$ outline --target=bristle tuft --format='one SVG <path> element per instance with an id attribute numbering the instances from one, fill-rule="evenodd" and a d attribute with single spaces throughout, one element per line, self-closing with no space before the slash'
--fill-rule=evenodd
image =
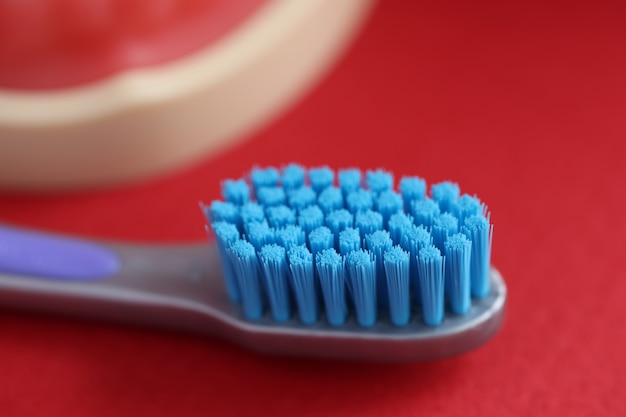
<path id="1" fill-rule="evenodd" d="M 357 323 L 364 327 L 370 327 L 376 322 L 377 318 L 376 268 L 375 262 L 371 253 L 364 250 L 350 252 L 346 258 L 346 267 L 356 314 Z"/>
<path id="2" fill-rule="evenodd" d="M 340 255 L 344 256 L 353 251 L 361 250 L 361 239 L 359 230 L 351 227 L 345 229 L 339 233 L 339 245 Z"/>
<path id="3" fill-rule="evenodd" d="M 291 286 L 293 290 L 300 320 L 303 324 L 311 324 L 317 321 L 319 313 L 318 308 L 317 291 L 314 276 L 313 257 L 310 251 L 303 245 L 298 246 L 292 246 L 288 251 L 288 259 L 289 267 L 291 272 L 290 277 Z"/>
<path id="4" fill-rule="evenodd" d="M 332 186 L 334 181 L 334 171 L 326 166 L 321 167 L 311 168 L 309 171 L 309 178 L 311 186 L 316 193 L 318 194 L 322 191 L 328 187 Z"/>
<path id="5" fill-rule="evenodd" d="M 263 271 L 262 278 L 264 280 L 271 313 L 274 320 L 278 322 L 282 322 L 288 320 L 290 316 L 290 305 L 288 277 L 289 274 L 287 265 L 286 252 L 285 248 L 275 244 L 264 245 L 259 252 L 259 257 Z"/>
<path id="6" fill-rule="evenodd" d="M 429 246 L 420 250 L 418 258 L 419 277 L 423 320 L 427 325 L 435 326 L 440 324 L 443 320 L 444 312 L 444 269 L 443 258 L 438 249 L 434 246 Z"/>
<path id="7" fill-rule="evenodd" d="M 391 323 L 397 326 L 404 326 L 410 321 L 410 292 L 409 269 L 409 254 L 397 245 L 384 252 L 384 264 L 388 297 L 389 297 L 389 311 Z"/>
<path id="8" fill-rule="evenodd" d="M 333 326 L 337 326 L 341 325 L 345 322 L 347 314 L 345 274 L 344 261 L 342 257 L 333 249 L 325 249 L 316 256 L 316 267 L 319 277 L 322 295 L 326 313 L 326 318 L 329 324 Z"/>
<path id="9" fill-rule="evenodd" d="M 232 262 L 241 296 L 242 306 L 244 314 L 248 319 L 253 320 L 259 319 L 263 313 L 263 308 L 260 275 L 260 271 L 255 249 L 249 242 L 242 240 L 237 240 L 228 247 L 228 254 Z"/>
<path id="10" fill-rule="evenodd" d="M 394 182 L 393 174 L 389 172 L 382 169 L 373 170 L 367 171 L 366 176 L 366 182 L 368 189 L 376 195 L 388 190 L 392 190 Z"/>
<path id="11" fill-rule="evenodd" d="M 485 217 L 481 215 L 472 215 L 467 218 L 462 228 L 462 233 L 468 237 L 472 243 L 471 258 L 471 290 L 472 296 L 481 298 L 486 296 L 490 293 L 489 270 L 493 228 Z"/>

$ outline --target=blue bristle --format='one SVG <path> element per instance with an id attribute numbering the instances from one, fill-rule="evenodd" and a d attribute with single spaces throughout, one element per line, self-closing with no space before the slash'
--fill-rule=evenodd
<path id="1" fill-rule="evenodd" d="M 229 202 L 219 201 L 221 200 L 216 200 L 211 203 L 209 210 L 208 208 L 205 213 L 210 223 L 221 221 L 225 221 L 237 225 L 240 220 L 239 210 L 237 206 Z"/>
<path id="2" fill-rule="evenodd" d="M 334 246 L 339 249 L 339 236 L 340 232 L 349 227 L 352 227 L 354 222 L 354 217 L 351 213 L 344 209 L 340 209 L 332 212 L 327 215 L 325 221 L 325 225 L 330 229 L 333 234 L 335 238 Z"/>
<path id="3" fill-rule="evenodd" d="M 294 246 L 305 245 L 305 234 L 300 226 L 292 225 L 287 225 L 287 226 L 277 229 L 275 233 L 276 239 L 279 244 L 284 247 L 288 250 Z"/>
<path id="4" fill-rule="evenodd" d="M 355 227 L 359 230 L 362 240 L 367 235 L 383 228 L 383 218 L 381 214 L 370 210 L 362 212 L 357 212 L 355 218 Z"/>
<path id="5" fill-rule="evenodd" d="M 484 297 L 488 295 L 490 291 L 489 273 L 493 227 L 490 225 L 488 220 L 483 215 L 473 215 L 466 218 L 465 222 L 461 229 L 462 233 L 468 237 L 472 242 L 471 257 L 471 270 L 470 274 L 471 280 L 471 292 L 473 297 Z"/>
<path id="6" fill-rule="evenodd" d="M 423 320 L 427 325 L 435 326 L 440 324 L 443 320 L 444 312 L 444 269 L 443 258 L 437 248 L 431 245 L 419 251 L 418 262 L 421 300 Z"/>
<path id="7" fill-rule="evenodd" d="M 338 178 L 339 186 L 345 197 L 350 193 L 358 190 L 361 186 L 361 170 L 354 168 L 350 168 L 348 169 L 343 169 L 339 170 L 338 174 Z"/>
<path id="8" fill-rule="evenodd" d="M 255 249 L 249 242 L 242 240 L 237 240 L 228 247 L 227 251 L 233 265 L 233 269 L 235 273 L 241 297 L 243 311 L 246 318 L 253 320 L 260 318 L 263 312 L 263 308 L 259 265 Z"/>
<path id="9" fill-rule="evenodd" d="M 304 185 L 306 172 L 304 168 L 300 165 L 292 163 L 288 165 L 283 169 L 281 179 L 281 183 L 285 190 L 291 190 L 296 189 Z"/>
<path id="10" fill-rule="evenodd" d="M 288 196 L 289 206 L 295 210 L 300 211 L 310 206 L 315 205 L 317 196 L 314 190 L 310 187 L 306 186 L 302 186 L 289 192 Z"/>
<path id="11" fill-rule="evenodd" d="M 414 176 L 416 177 L 403 177 L 400 181 L 399 185 L 399 189 L 403 199 L 404 205 L 404 210 L 410 213 L 412 201 L 419 201 L 424 199 L 426 194 L 426 183 L 424 179 Z"/>
<path id="12" fill-rule="evenodd" d="M 394 181 L 393 174 L 389 172 L 382 169 L 375 170 L 368 170 L 366 174 L 366 183 L 368 188 L 376 195 L 388 190 L 392 190 Z"/>
<path id="13" fill-rule="evenodd" d="M 463 225 L 466 218 L 473 215 L 485 215 L 486 209 L 485 205 L 476 197 L 464 194 L 456 201 L 456 203 L 452 205 L 451 212 L 456 216 L 459 221 L 459 226 Z"/>
<path id="14" fill-rule="evenodd" d="M 344 323 L 346 319 L 347 313 L 346 292 L 344 260 L 334 249 L 325 249 L 316 256 L 316 268 L 319 277 L 326 314 L 326 318 L 330 325 L 338 326 Z"/>
<path id="15" fill-rule="evenodd" d="M 343 208 L 343 197 L 342 193 L 340 189 L 336 187 L 328 187 L 319 194 L 318 201 L 318 205 L 326 215 L 332 211 L 337 210 Z"/>
<path id="16" fill-rule="evenodd" d="M 252 169 L 250 178 L 256 193 L 260 188 L 265 187 L 274 187 L 278 185 L 279 177 L 279 172 L 276 168 L 272 167 L 262 168 L 256 167 Z"/>
<path id="17" fill-rule="evenodd" d="M 233 267 L 232 262 L 227 255 L 227 248 L 233 243 L 239 240 L 240 236 L 236 226 L 227 222 L 220 221 L 210 225 L 215 235 L 220 255 L 222 270 L 222 274 L 229 299 L 234 302 L 240 302 L 241 298 L 236 276 Z"/>
<path id="18" fill-rule="evenodd" d="M 426 227 L 431 227 L 433 223 L 435 217 L 439 215 L 441 211 L 438 204 L 434 200 L 427 198 L 423 199 L 425 200 L 416 201 L 412 204 L 412 208 L 411 213 L 414 219 L 415 225 L 423 225 Z"/>
<path id="19" fill-rule="evenodd" d="M 314 256 L 315 255 L 325 249 L 333 248 L 334 240 L 332 232 L 327 227 L 321 226 L 311 231 L 308 236 L 309 247 Z"/>
<path id="20" fill-rule="evenodd" d="M 253 246 L 258 252 L 261 248 L 265 245 L 276 243 L 275 230 L 269 227 L 268 223 L 262 222 L 264 223 L 249 223 L 247 226 L 247 239 Z"/>
<path id="21" fill-rule="evenodd" d="M 401 212 L 392 215 L 389 220 L 388 225 L 388 229 L 390 233 L 393 243 L 397 245 L 401 243 L 403 231 L 409 228 L 413 225 L 413 220 L 411 216 Z"/>
<path id="22" fill-rule="evenodd" d="M 408 252 L 404 251 L 399 246 L 395 246 L 384 252 L 384 265 L 386 280 L 387 291 L 389 299 L 389 310 L 391 323 L 397 326 L 404 326 L 409 322 L 410 316 L 409 256 Z"/>
<path id="23" fill-rule="evenodd" d="M 365 328 L 371 326 L 376 322 L 377 314 L 376 265 L 372 254 L 364 250 L 350 252 L 346 257 L 346 267 L 356 313 L 357 323 Z"/>
<path id="24" fill-rule="evenodd" d="M 247 203 L 241 206 L 240 212 L 240 216 L 242 221 L 243 226 L 243 230 L 247 236 L 249 230 L 249 225 L 253 223 L 267 223 L 265 216 L 263 207 L 256 203 Z"/>
<path id="25" fill-rule="evenodd" d="M 373 196 L 371 192 L 363 189 L 360 189 L 349 193 L 346 198 L 346 207 L 350 212 L 355 213 L 362 211 L 371 210 L 373 207 Z"/>
<path id="26" fill-rule="evenodd" d="M 305 324 L 311 324 L 317 321 L 318 315 L 318 305 L 316 285 L 314 277 L 313 258 L 312 253 L 303 245 L 301 246 L 292 246 L 288 251 L 288 262 L 291 273 L 289 277 L 297 305 L 300 321 Z"/>
<path id="27" fill-rule="evenodd" d="M 240 216 L 244 226 L 248 223 L 258 222 L 262 222 L 266 220 L 264 210 L 262 206 L 256 203 L 247 203 L 241 206 L 240 212 Z"/>
<path id="28" fill-rule="evenodd" d="M 442 212 L 449 212 L 452 206 L 456 201 L 459 197 L 460 193 L 460 189 L 458 184 L 449 181 L 445 181 L 431 185 L 431 195 L 433 200 L 437 202 Z"/>
<path id="29" fill-rule="evenodd" d="M 382 308 L 389 308 L 389 300 L 386 281 L 384 263 L 384 253 L 392 247 L 393 243 L 388 231 L 384 230 L 378 230 L 365 237 L 365 246 L 374 257 L 376 265 L 376 282 L 378 306 Z"/>
<path id="30" fill-rule="evenodd" d="M 444 250 L 444 244 L 448 236 L 455 234 L 459 231 L 457 218 L 452 215 L 448 213 L 442 213 L 435 218 L 431 229 L 431 233 L 433 237 L 433 243 L 443 254 Z"/>
<path id="31" fill-rule="evenodd" d="M 470 273 L 471 249 L 472 243 L 461 232 L 448 237 L 445 243 L 445 281 L 451 309 L 455 314 L 464 314 L 469 310 L 471 303 L 471 292 L 470 288 L 471 284 Z"/>
<path id="32" fill-rule="evenodd" d="M 326 166 L 321 167 L 311 168 L 309 171 L 309 178 L 310 184 L 314 191 L 318 194 L 322 191 L 328 187 L 332 186 L 334 181 L 334 171 Z"/>
<path id="33" fill-rule="evenodd" d="M 389 220 L 392 215 L 402 211 L 403 209 L 403 201 L 401 195 L 391 190 L 387 190 L 380 193 L 376 202 L 376 209 L 383 217 L 383 224 L 385 228 L 387 227 Z"/>
<path id="34" fill-rule="evenodd" d="M 316 206 L 311 206 L 304 209 L 299 213 L 298 218 L 298 223 L 302 228 L 307 235 L 313 230 L 319 227 L 324 225 L 324 215 L 320 208 Z"/>
<path id="35" fill-rule="evenodd" d="M 355 310 L 357 324 L 366 328 L 375 324 L 379 309 L 388 310 L 391 323 L 395 326 L 406 326 L 411 320 L 411 303 L 420 306 L 424 323 L 435 326 L 443 322 L 445 301 L 453 313 L 461 315 L 471 310 L 472 297 L 486 297 L 490 292 L 490 260 L 493 229 L 486 206 L 475 196 L 461 195 L 458 184 L 448 181 L 432 184 L 428 198 L 426 182 L 418 176 L 402 177 L 395 192 L 393 173 L 380 169 L 364 172 L 355 168 L 338 170 L 336 184 L 334 171 L 326 166 L 309 169 L 294 163 L 277 170 L 273 167 L 252 169 L 249 183 L 244 179 L 228 179 L 221 182 L 222 201 L 214 201 L 208 206 L 200 205 L 216 237 L 227 295 L 232 302 L 241 303 L 244 316 L 253 320 L 262 317 L 268 306 L 274 321 L 283 322 L 290 319 L 292 300 L 302 324 L 313 324 L 319 320 L 321 307 L 325 310 L 325 318 L 332 327 L 345 324 L 349 310 Z"/>
<path id="36" fill-rule="evenodd" d="M 284 188 L 274 186 L 276 187 L 262 187 L 257 190 L 257 200 L 261 205 L 269 207 L 270 206 L 275 206 L 282 205 L 286 203 L 286 196 Z"/>
<path id="37" fill-rule="evenodd" d="M 402 235 L 400 246 L 410 254 L 409 268 L 411 291 L 416 301 L 419 302 L 421 298 L 420 294 L 419 271 L 417 260 L 420 250 L 432 244 L 432 235 L 422 226 L 411 225 L 411 226 L 405 229 Z"/>
<path id="38" fill-rule="evenodd" d="M 276 244 L 264 245 L 259 252 L 259 257 L 263 271 L 262 278 L 264 281 L 271 312 L 273 319 L 279 322 L 288 320 L 290 316 L 290 309 L 289 286 L 288 281 L 289 273 L 286 256 L 286 249 Z"/>
<path id="39" fill-rule="evenodd" d="M 224 180 L 221 185 L 223 198 L 227 201 L 236 205 L 242 205 L 246 203 L 250 200 L 250 188 L 248 184 L 245 180 L 242 179 L 238 180 Z"/>
<path id="40" fill-rule="evenodd" d="M 339 233 L 339 245 L 340 255 L 344 256 L 353 251 L 361 250 L 361 238 L 358 229 L 350 227 L 345 229 Z"/>
<path id="41" fill-rule="evenodd" d="M 292 224 L 296 224 L 296 215 L 294 211 L 284 205 L 277 205 L 279 206 L 268 207 L 266 210 L 266 214 L 268 222 L 271 227 L 277 228 Z"/>

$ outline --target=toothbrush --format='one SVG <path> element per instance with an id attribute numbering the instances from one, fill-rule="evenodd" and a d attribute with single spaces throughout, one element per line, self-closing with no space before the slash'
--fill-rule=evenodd
<path id="1" fill-rule="evenodd" d="M 369 361 L 426 361 L 462 354 L 490 340 L 503 324 L 507 288 L 499 272 L 488 264 L 492 230 L 485 206 L 469 196 L 460 196 L 456 184 L 444 183 L 431 186 L 431 200 L 426 198 L 423 180 L 414 177 L 401 180 L 398 194 L 393 189 L 393 175 L 381 170 L 367 172 L 364 182 L 359 170 L 340 170 L 335 188 L 335 172 L 325 167 L 307 170 L 293 163 L 282 170 L 254 168 L 249 180 L 223 181 L 224 199 L 203 208 L 216 239 L 208 244 L 168 245 L 137 245 L 90 241 L 0 225 L 0 306 L 31 311 L 152 326 L 219 337 L 254 351 L 274 355 Z M 457 220 L 457 232 L 449 234 L 450 218 Z M 471 253 L 482 248 L 487 250 L 472 258 Z M 415 219 L 425 222 L 416 227 Z"/>

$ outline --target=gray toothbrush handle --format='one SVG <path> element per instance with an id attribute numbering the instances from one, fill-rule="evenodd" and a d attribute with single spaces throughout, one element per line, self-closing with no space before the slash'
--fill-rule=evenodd
<path id="1" fill-rule="evenodd" d="M 224 314 L 218 310 L 228 311 L 232 308 L 223 290 L 217 249 L 212 245 L 185 245 L 139 246 L 115 244 L 99 244 L 100 248 L 109 251 L 120 260 L 119 271 L 110 277 L 89 281 L 72 281 L 4 273 L 0 273 L 0 306 L 23 310 L 130 323 L 185 330 L 208 334 L 224 331 Z"/>

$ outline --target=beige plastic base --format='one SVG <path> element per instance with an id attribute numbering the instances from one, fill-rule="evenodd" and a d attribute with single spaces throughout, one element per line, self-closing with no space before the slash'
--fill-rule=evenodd
<path id="1" fill-rule="evenodd" d="M 194 161 L 240 139 L 284 110 L 312 86 L 349 42 L 371 8 L 374 0 L 322 0 L 310 1 L 272 0 L 230 35 L 205 50 L 166 65 L 127 72 L 88 86 L 49 92 L 27 92 L 0 90 L 0 188 L 39 190 L 69 189 L 110 185 L 149 177 Z"/>

